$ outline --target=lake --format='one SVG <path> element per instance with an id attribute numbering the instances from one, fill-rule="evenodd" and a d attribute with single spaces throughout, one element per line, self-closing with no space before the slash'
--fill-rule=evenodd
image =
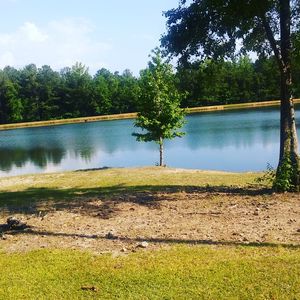
<path id="1" fill-rule="evenodd" d="M 138 129 L 133 127 L 133 120 L 118 120 L 87 123 L 0 131 L 0 176 L 6 176 L 33 173 L 43 173 L 70 170 L 87 169 L 106 167 L 130 167 L 155 165 L 159 160 L 158 146 L 154 143 L 137 142 L 130 134 Z M 165 162 L 169 167 L 233 171 L 258 171 L 265 170 L 268 163 L 276 167 L 279 154 L 279 108 L 275 107 L 238 110 L 211 112 L 190 115 L 186 117 L 186 123 L 183 129 L 186 133 L 184 137 L 165 142 Z M 298 135 L 300 130 L 300 106 L 296 108 Z"/>

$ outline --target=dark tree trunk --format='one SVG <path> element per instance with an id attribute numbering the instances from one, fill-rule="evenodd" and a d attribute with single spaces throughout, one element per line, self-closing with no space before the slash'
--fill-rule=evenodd
<path id="1" fill-rule="evenodd" d="M 163 159 L 163 149 L 164 151 L 163 146 L 163 140 L 161 137 L 159 141 L 160 153 L 160 159 L 159 166 L 163 166 L 163 162 L 164 164 Z"/>
<path id="2" fill-rule="evenodd" d="M 296 131 L 295 114 L 293 101 L 292 88 L 291 61 L 291 50 L 290 27 L 291 19 L 290 4 L 290 0 L 280 0 L 280 25 L 281 39 L 280 50 L 281 58 L 280 56 L 281 63 L 279 63 L 281 75 L 281 109 L 280 132 L 280 155 L 275 184 L 275 189 L 276 187 L 276 182 L 283 183 L 284 180 L 288 180 L 291 187 L 286 189 L 291 189 L 292 186 L 299 192 L 299 167 L 298 144 Z M 278 188 L 283 190 L 287 188 L 282 189 L 279 184 Z"/>

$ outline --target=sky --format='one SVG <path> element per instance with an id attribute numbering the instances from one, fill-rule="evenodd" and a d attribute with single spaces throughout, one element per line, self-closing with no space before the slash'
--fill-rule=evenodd
<path id="1" fill-rule="evenodd" d="M 101 68 L 106 68 L 113 72 L 117 71 L 121 72 L 128 68 L 137 76 L 139 71 L 148 65 L 150 51 L 160 44 L 159 39 L 166 30 L 166 20 L 161 12 L 178 7 L 178 0 L 54 0 L 0 0 L 1 13 L 0 24 L 0 68 L 10 65 L 18 69 L 33 62 L 36 66 L 49 65 L 55 70 L 59 70 L 64 67 L 71 66 L 78 62 L 85 64 L 92 75 Z"/>

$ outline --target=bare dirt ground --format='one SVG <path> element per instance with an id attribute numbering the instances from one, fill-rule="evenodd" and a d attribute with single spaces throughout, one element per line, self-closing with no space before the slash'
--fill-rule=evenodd
<path id="1" fill-rule="evenodd" d="M 0 238 L 0 248 L 8 252 L 20 252 L 43 248 L 75 249 L 91 251 L 95 253 L 102 253 L 109 252 L 118 253 L 136 251 L 138 244 L 144 241 L 148 242 L 147 248 L 154 249 L 159 247 L 178 243 L 191 244 L 213 244 L 220 245 L 253 244 L 270 245 L 275 244 L 300 246 L 300 194 L 287 194 L 253 193 L 230 191 L 209 191 L 193 189 L 193 190 L 154 192 L 134 192 L 113 196 L 75 199 L 63 207 L 48 204 L 41 208 L 39 213 L 19 213 L 13 215 L 25 223 L 30 227 L 24 230 L 6 230 Z M 4 224 L 12 212 L 2 211 L 0 215 L 0 224 Z"/>

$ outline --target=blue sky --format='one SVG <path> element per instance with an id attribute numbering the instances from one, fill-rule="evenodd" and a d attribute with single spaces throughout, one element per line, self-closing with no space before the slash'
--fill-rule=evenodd
<path id="1" fill-rule="evenodd" d="M 179 0 L 84 0 L 0 0 L 1 13 L 0 24 L 0 68 L 9 65 L 20 68 L 30 63 L 34 63 L 39 67 L 45 64 L 49 65 L 56 70 L 66 66 L 71 66 L 76 62 L 81 62 L 88 66 L 92 74 L 99 69 L 104 67 L 112 71 L 122 71 L 128 67 L 136 76 L 140 70 L 146 67 L 150 50 L 159 45 L 159 38 L 165 31 L 166 19 L 162 16 L 162 12 L 177 7 Z"/>

